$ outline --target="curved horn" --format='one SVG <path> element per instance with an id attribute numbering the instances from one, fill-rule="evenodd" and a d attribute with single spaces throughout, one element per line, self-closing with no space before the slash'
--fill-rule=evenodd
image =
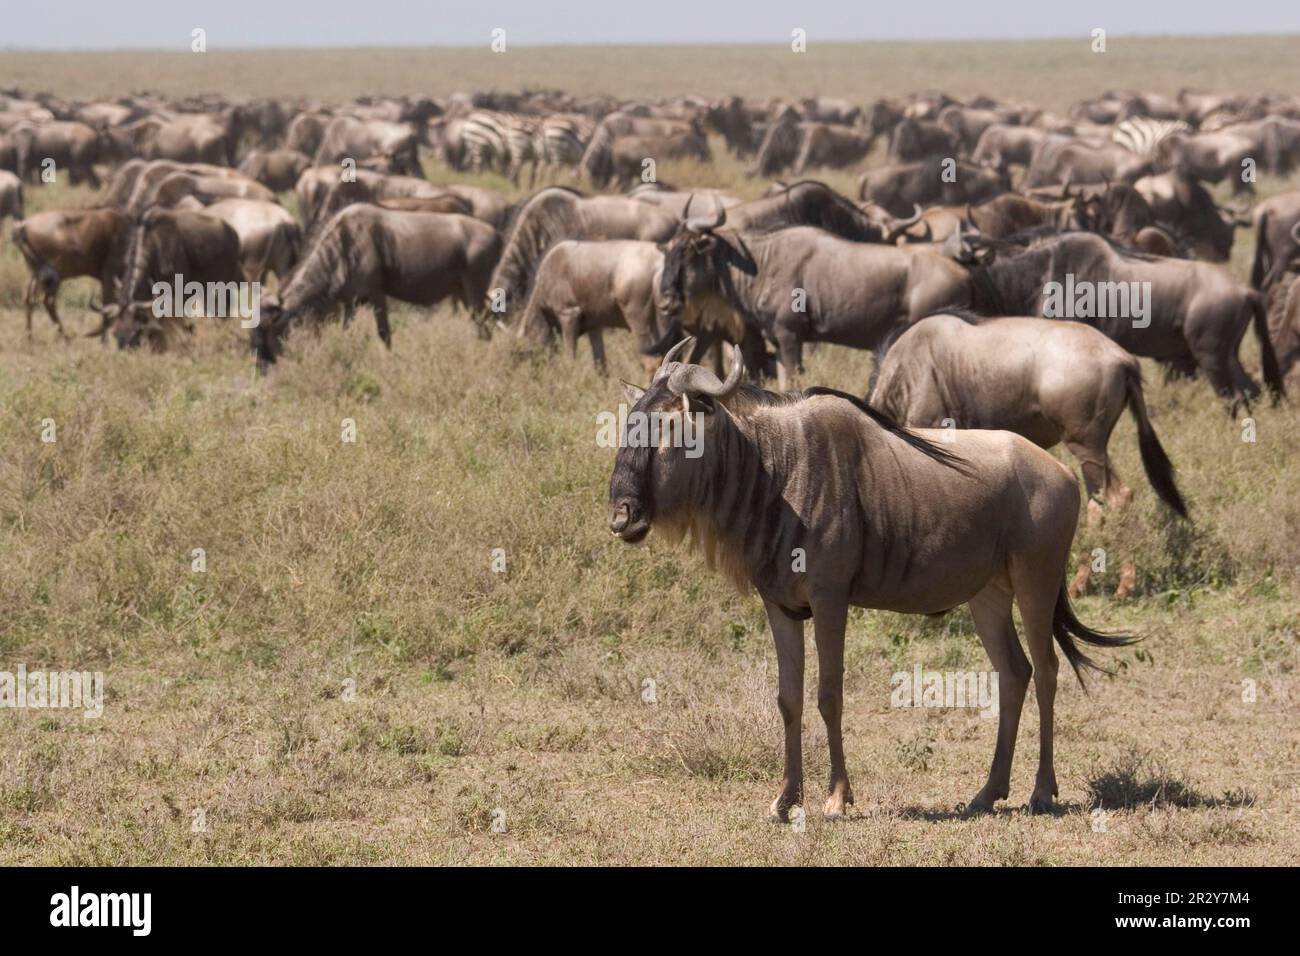
<path id="1" fill-rule="evenodd" d="M 884 242 L 888 244 L 894 244 L 898 238 L 919 222 L 923 215 L 923 210 L 919 204 L 914 203 L 914 215 L 906 219 L 897 219 L 885 235 Z"/>
<path id="2" fill-rule="evenodd" d="M 682 219 L 689 223 L 690 219 L 689 215 L 691 206 L 695 197 L 695 193 L 692 191 L 689 195 L 682 214 Z"/>
<path id="3" fill-rule="evenodd" d="M 739 345 L 732 344 L 732 367 L 725 381 L 720 381 L 711 370 L 695 365 L 682 365 L 672 371 L 668 379 L 668 388 L 673 394 L 681 396 L 697 395 L 718 399 L 726 399 L 739 387 L 743 374 L 743 359 Z"/>
<path id="4" fill-rule="evenodd" d="M 1300 246 L 1300 221 L 1298 221 L 1292 226 L 1291 235 L 1292 239 Z"/>
<path id="5" fill-rule="evenodd" d="M 693 336 L 687 336 L 669 350 L 662 360 L 661 364 L 654 377 L 653 381 L 657 381 L 667 374 L 669 365 L 677 362 L 678 358 L 681 354 L 694 340 Z"/>

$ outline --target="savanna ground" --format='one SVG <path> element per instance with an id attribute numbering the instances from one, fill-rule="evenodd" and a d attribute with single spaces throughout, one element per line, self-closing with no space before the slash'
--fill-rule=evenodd
<path id="1" fill-rule="evenodd" d="M 1148 367 L 1148 403 L 1195 517 L 1191 527 L 1171 523 L 1145 483 L 1127 416 L 1111 446 L 1136 495 L 1130 509 L 1076 539 L 1075 559 L 1105 547 L 1109 564 L 1077 607 L 1085 623 L 1146 638 L 1110 659 L 1117 676 L 1092 678 L 1088 695 L 1063 671 L 1056 715 L 1060 814 L 1027 816 L 1039 735 L 1033 692 L 1026 703 L 1010 800 L 999 814 L 966 821 L 955 811 L 985 780 L 996 726 L 972 709 L 891 709 L 890 678 L 896 671 L 986 669 L 987 662 L 964 609 L 940 621 L 855 611 L 848 632 L 845 731 L 858 808 L 845 824 L 825 824 L 817 811 L 827 769 L 822 728 L 812 699 L 804 712 L 809 814 L 805 833 L 765 822 L 781 769 L 774 659 L 760 602 L 734 593 L 685 549 L 623 546 L 605 530 L 605 494 L 613 453 L 596 445 L 596 415 L 621 401 L 617 379 L 643 376 L 625 337 L 611 335 L 611 378 L 595 376 L 588 357 L 520 355 L 506 335 L 481 344 L 462 315 L 399 308 L 391 354 L 375 341 L 370 320 L 295 337 L 280 368 L 258 380 L 235 329 L 202 322 L 193 341 L 172 355 L 124 354 L 85 338 L 60 346 L 43 314 L 28 346 L 19 301 L 23 267 L 7 242 L 0 251 L 0 668 L 103 670 L 108 691 L 102 719 L 57 711 L 0 710 L 0 863 L 403 863 L 1278 864 L 1300 859 L 1300 735 L 1297 731 L 1300 405 L 1257 406 L 1253 444 L 1199 381 L 1166 383 Z M 1101 57 L 1083 43 L 834 45 L 798 58 L 777 48 L 469 51 L 376 51 L 78 55 L 0 54 L 0 82 L 96 96 L 147 86 L 171 92 L 360 94 L 538 86 L 650 96 L 682 92 L 872 96 L 923 88 L 1029 96 L 1053 108 L 1108 87 L 1300 88 L 1294 38 L 1113 41 Z M 865 391 L 871 357 L 826 346 L 811 354 L 802 382 Z M 662 180 L 759 192 L 715 142 L 716 168 L 664 166 Z M 74 331 L 92 328 L 85 280 L 64 287 L 64 319 Z M 88 201 L 89 189 L 29 188 L 29 210 Z M 1137 561 L 1137 590 L 1123 603 L 1110 598 L 1123 557 Z M 1240 231 L 1231 269 L 1245 276 L 1253 241 Z M 205 549 L 207 572 L 190 570 L 194 548 Z M 1300 185 L 1265 178 L 1260 195 Z M 356 422 L 356 442 L 341 441 L 344 418 Z M 43 420 L 53 419 L 58 440 L 41 442 Z M 504 549 L 506 572 L 493 573 L 493 549 Z M 645 679 L 653 679 L 658 703 L 642 702 Z M 823 176 L 847 191 L 852 173 Z"/>

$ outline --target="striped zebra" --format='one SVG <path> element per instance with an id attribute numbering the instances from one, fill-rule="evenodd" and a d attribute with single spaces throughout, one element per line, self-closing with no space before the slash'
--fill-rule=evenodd
<path id="1" fill-rule="evenodd" d="M 1146 117 L 1131 117 L 1116 124 L 1112 133 L 1112 140 L 1125 149 L 1140 157 L 1153 160 L 1158 158 L 1161 144 L 1172 135 L 1184 135 L 1192 132 L 1192 128 L 1185 122 L 1179 121 L 1160 120 Z"/>
<path id="2" fill-rule="evenodd" d="M 595 128 L 595 121 L 591 118 L 580 114 L 562 113 L 545 117 L 538 126 L 534 147 L 542 174 L 565 167 L 576 168 L 581 161 Z"/>
<path id="3" fill-rule="evenodd" d="M 495 171 L 507 176 L 517 185 L 522 167 L 531 163 L 535 180 L 538 157 L 535 146 L 535 139 L 540 120 L 536 117 L 522 114 L 479 109 L 473 111 L 465 117 L 460 129 L 461 147 L 464 165 L 472 172 Z"/>

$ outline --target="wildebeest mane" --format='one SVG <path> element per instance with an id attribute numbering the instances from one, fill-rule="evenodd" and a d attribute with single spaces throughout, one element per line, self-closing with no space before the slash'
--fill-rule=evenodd
<path id="1" fill-rule="evenodd" d="M 882 429 L 933 460 L 966 474 L 966 463 L 962 458 L 899 424 L 891 417 L 860 398 L 833 388 L 818 386 L 787 392 L 775 392 L 743 383 L 724 403 L 731 413 L 742 415 L 749 409 L 761 407 L 780 407 L 796 405 L 811 398 L 822 396 L 838 398 L 848 402 Z"/>
<path id="2" fill-rule="evenodd" d="M 774 195 L 747 203 L 736 211 L 744 217 L 744 229 L 754 232 L 768 232 L 799 225 L 814 226 L 846 239 L 871 242 L 880 240 L 882 236 L 881 227 L 850 201 L 825 183 L 813 180 L 804 180 L 790 185 Z"/>
<path id="3" fill-rule="evenodd" d="M 504 293 L 507 314 L 521 310 L 526 302 L 531 285 L 543 257 L 554 244 L 562 239 L 582 237 L 583 217 L 576 204 L 585 196 L 576 190 L 558 186 L 545 188 L 522 204 L 506 235 L 502 255 L 489 284 L 491 290 L 501 289 Z"/>

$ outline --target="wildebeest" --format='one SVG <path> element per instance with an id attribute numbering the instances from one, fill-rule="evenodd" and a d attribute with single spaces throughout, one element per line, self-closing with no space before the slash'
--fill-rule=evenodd
<path id="1" fill-rule="evenodd" d="M 1063 581 L 1080 506 L 1076 479 L 1060 462 L 1022 437 L 1003 431 L 959 430 L 950 446 L 934 431 L 908 431 L 857 398 L 823 388 L 781 395 L 742 385 L 739 350 L 725 382 L 703 368 L 674 361 L 686 342 L 671 350 L 646 391 L 629 387 L 629 427 L 616 454 L 609 490 L 609 530 L 626 543 L 639 543 L 653 530 L 672 542 L 688 534 L 707 560 L 743 591 L 756 590 L 765 604 L 778 658 L 778 705 L 785 731 L 785 776 L 770 813 L 781 821 L 803 800 L 802 728 L 805 619 L 813 619 L 818 656 L 818 706 L 827 728 L 831 772 L 824 815 L 839 818 L 854 801 L 842 745 L 844 638 L 849 606 L 936 615 L 966 602 L 999 680 L 999 721 L 996 747 L 987 783 L 967 804 L 967 812 L 986 812 L 1007 795 L 1020 713 L 1031 675 L 1035 679 L 1040 721 L 1040 758 L 1029 810 L 1049 811 L 1058 792 L 1053 763 L 1053 717 L 1058 663 L 1053 638 L 1077 673 L 1093 664 L 1075 642 L 1115 648 L 1133 639 L 1102 634 L 1081 625 L 1071 608 Z M 693 434 L 695 440 L 647 440 L 630 426 L 637 414 L 667 425 L 669 438 Z M 1029 650 L 1026 660 L 1013 623 L 1012 601 L 1019 607 Z"/>
<path id="2" fill-rule="evenodd" d="M 550 246 L 563 239 L 628 239 L 657 242 L 667 241 L 676 230 L 680 220 L 673 213 L 624 196 L 586 196 L 565 187 L 548 187 L 535 194 L 517 212 L 489 287 L 495 297 L 494 310 L 504 316 L 517 316 L 525 305 L 538 267 Z"/>
<path id="3" fill-rule="evenodd" d="M 1098 498 L 1115 507 L 1128 502 L 1132 492 L 1117 475 L 1107 451 L 1110 434 L 1126 406 L 1136 422 L 1143 466 L 1156 493 L 1174 512 L 1186 517 L 1186 507 L 1173 479 L 1173 469 L 1149 421 L 1137 359 L 1096 329 L 1082 323 L 1018 317 L 978 319 L 962 312 L 928 316 L 901 334 L 881 363 L 869 403 L 907 427 L 1000 429 L 1015 432 L 1047 450 L 1062 442 L 1080 462 L 1091 505 Z"/>
<path id="4" fill-rule="evenodd" d="M 1258 290 L 1267 290 L 1290 266 L 1300 253 L 1300 189 L 1276 195 L 1258 204 L 1253 213 L 1256 243 L 1251 275 L 1251 285 Z"/>
<path id="5" fill-rule="evenodd" d="M 628 135 L 615 138 L 610 146 L 611 179 L 618 185 L 625 187 L 641 181 L 646 171 L 646 160 L 653 160 L 656 164 L 661 161 L 690 159 L 699 162 L 711 162 L 711 155 L 706 138 L 693 130 L 661 136 Z"/>
<path id="6" fill-rule="evenodd" d="M 42 124 L 24 123 L 11 129 L 7 135 L 16 148 L 16 172 L 21 179 L 32 179 L 41 176 L 48 168 L 56 177 L 65 170 L 72 184 L 86 182 L 98 188 L 100 182 L 93 166 L 100 158 L 100 141 L 98 132 L 82 123 L 56 121 Z"/>
<path id="7" fill-rule="evenodd" d="M 579 337 L 587 334 L 597 371 L 605 372 L 605 358 L 602 331 L 607 328 L 627 328 L 644 351 L 662 336 L 658 324 L 658 288 L 664 257 L 655 243 L 629 240 L 584 241 L 564 240 L 553 245 L 542 259 L 518 328 L 518 336 L 536 345 L 547 343 L 558 331 L 571 357 L 575 356 Z"/>
<path id="8" fill-rule="evenodd" d="M 1270 335 L 1277 353 L 1280 371 L 1289 385 L 1300 385 L 1300 261 L 1293 261 L 1290 268 L 1279 276 L 1268 290 L 1269 320 Z"/>
<path id="9" fill-rule="evenodd" d="M 319 166 L 336 166 L 345 160 L 352 160 L 358 163 L 373 157 L 390 157 L 393 171 L 412 177 L 423 178 L 423 171 L 418 158 L 418 136 L 411 124 L 374 120 L 364 120 L 343 116 L 332 119 L 322 133 L 320 144 L 314 155 L 314 163 Z"/>
<path id="10" fill-rule="evenodd" d="M 307 155 L 294 150 L 281 149 L 254 150 L 245 155 L 238 167 L 239 172 L 277 192 L 287 191 L 293 189 L 303 171 L 311 165 L 311 159 Z"/>
<path id="11" fill-rule="evenodd" d="M 945 257 L 928 252 L 912 252 L 893 246 L 849 241 L 817 228 L 801 226 L 764 233 L 724 228 L 728 212 L 717 206 L 713 217 L 688 220 L 666 246 L 660 298 L 671 315 L 678 315 L 687 302 L 697 298 L 718 298 L 737 311 L 779 349 L 778 379 L 782 388 L 801 363 L 803 343 L 822 341 L 863 349 L 877 349 L 906 324 L 944 307 L 964 307 L 970 303 L 970 277 L 963 267 Z"/>
<path id="12" fill-rule="evenodd" d="M 1025 188 L 1067 183 L 1074 184 L 1131 183 L 1153 171 L 1154 163 L 1150 158 L 1138 156 L 1114 142 L 1097 143 L 1075 139 L 1049 138 L 1040 143 L 1035 150 L 1023 182 Z"/>
<path id="13" fill-rule="evenodd" d="M 664 138 L 685 133 L 703 134 L 698 124 L 681 120 L 634 116 L 626 112 L 619 111 L 608 115 L 601 120 L 592 135 L 579 165 L 580 172 L 596 186 L 604 186 L 615 174 L 613 155 L 613 144 L 618 138 L 629 136 Z"/>
<path id="14" fill-rule="evenodd" d="M 173 300 L 171 313 L 157 315 L 155 289 L 160 284 L 172 288 L 179 277 L 183 287 L 195 282 L 204 286 L 204 299 L 226 313 L 207 317 L 233 318 L 241 304 L 238 285 L 245 280 L 241 265 L 239 236 L 229 224 L 207 212 L 154 206 L 145 212 L 131 230 L 125 269 L 114 301 L 103 304 L 101 327 L 90 335 L 102 335 L 110 329 L 121 348 L 133 348 L 147 341 L 154 349 L 163 347 L 175 327 L 186 325 L 183 303 Z"/>
<path id="15" fill-rule="evenodd" d="M 327 222 L 297 267 L 274 295 L 262 298 L 260 324 L 252 330 L 251 343 L 260 366 L 275 362 L 280 342 L 292 324 L 301 318 L 315 318 L 341 304 L 345 322 L 350 320 L 358 303 L 369 303 L 374 310 L 378 335 L 386 346 L 392 346 L 387 307 L 388 297 L 420 306 L 431 306 L 453 297 L 476 317 L 481 315 L 489 278 L 502 248 L 500 237 L 493 227 L 473 217 L 390 210 L 363 204 L 347 206 Z"/>
<path id="16" fill-rule="evenodd" d="M 24 217 L 23 192 L 21 180 L 13 173 L 7 170 L 0 170 L 0 223 L 7 217 L 11 217 L 16 221 L 21 221 Z"/>
<path id="17" fill-rule="evenodd" d="M 998 123 L 987 127 L 980 136 L 972 150 L 971 161 L 977 164 L 991 166 L 1003 173 L 1008 173 L 1012 165 L 1028 166 L 1038 145 L 1051 134 L 1042 129 L 1028 126 L 1012 126 Z"/>
<path id="18" fill-rule="evenodd" d="M 688 204 L 695 202 L 706 204 L 712 203 L 715 199 L 728 209 L 742 204 L 743 200 L 725 191 L 707 188 L 690 191 L 675 189 L 660 182 L 640 184 L 627 193 L 630 197 L 658 206 L 672 212 L 680 218 L 685 216 Z"/>
<path id="19" fill-rule="evenodd" d="M 1097 327 L 1131 353 L 1171 363 L 1180 368 L 1201 368 L 1214 391 L 1234 407 L 1258 394 L 1258 388 L 1241 365 L 1237 352 L 1245 329 L 1251 322 L 1260 343 L 1265 381 L 1276 396 L 1282 393 L 1282 384 L 1268 334 L 1263 298 L 1217 266 L 1201 262 L 1157 257 L 1134 252 L 1092 233 L 1073 232 L 1033 239 L 1023 248 L 1010 239 L 998 245 L 994 261 L 974 269 L 976 311 L 988 315 L 1041 315 L 1051 318 L 1073 318 Z"/>
<path id="20" fill-rule="evenodd" d="M 247 199 L 274 203 L 275 194 L 264 185 L 242 176 L 196 176 L 190 172 L 174 172 L 158 183 L 152 194 L 151 203 L 163 206 L 176 206 L 182 198 L 192 196 L 205 205 L 225 199 Z"/>
<path id="21" fill-rule="evenodd" d="M 1009 180 L 995 169 L 959 162 L 948 164 L 939 158 L 925 161 L 886 165 L 869 170 L 859 178 L 859 199 L 871 201 L 896 216 L 908 216 L 916 205 L 958 205 L 981 202 L 1010 189 Z"/>
<path id="22" fill-rule="evenodd" d="M 935 157 L 956 158 L 961 144 L 959 134 L 945 125 L 933 121 L 905 118 L 893 129 L 887 155 L 890 162 L 900 163 L 923 160 Z"/>
<path id="23" fill-rule="evenodd" d="M 124 267 L 131 222 L 113 206 L 39 212 L 13 226 L 11 239 L 23 257 L 30 274 L 24 293 L 27 336 L 31 337 L 32 312 L 37 292 L 41 291 L 44 307 L 63 338 L 67 337 L 57 312 L 57 293 L 62 280 L 88 275 L 100 282 L 101 303 L 115 295 Z"/>

